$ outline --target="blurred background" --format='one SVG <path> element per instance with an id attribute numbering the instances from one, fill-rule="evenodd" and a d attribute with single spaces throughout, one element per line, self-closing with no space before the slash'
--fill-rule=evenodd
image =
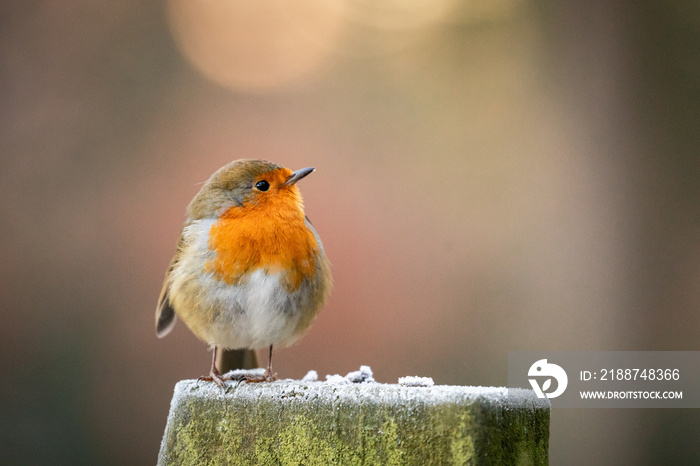
<path id="1" fill-rule="evenodd" d="M 335 287 L 330 301 L 305 339 L 292 348 L 275 352 L 279 376 L 300 378 L 311 368 L 323 375 L 347 372 L 370 364 L 378 381 L 392 383 L 406 375 L 432 376 L 438 384 L 506 385 L 508 350 L 700 350 L 700 2 L 660 2 L 547 0 L 279 1 L 44 1 L 2 2 L 0 16 L 0 464 L 155 464 L 175 382 L 207 372 L 211 353 L 180 323 L 164 341 L 154 337 L 154 309 L 189 201 L 214 170 L 242 156 L 270 159 L 293 169 L 314 165 L 318 171 L 301 185 L 308 214 L 321 235 L 334 269 Z M 550 450 L 551 464 L 697 464 L 700 460 L 700 413 L 696 410 L 563 410 L 552 411 Z"/>

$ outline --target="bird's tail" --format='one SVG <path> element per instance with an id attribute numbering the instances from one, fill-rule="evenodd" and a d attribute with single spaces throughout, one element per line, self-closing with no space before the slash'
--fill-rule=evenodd
<path id="1" fill-rule="evenodd" d="M 218 349 L 216 357 L 216 366 L 221 375 L 231 370 L 240 369 L 250 369 L 257 368 L 258 364 L 256 354 L 253 350 L 248 349 L 228 350 L 224 350 Z"/>

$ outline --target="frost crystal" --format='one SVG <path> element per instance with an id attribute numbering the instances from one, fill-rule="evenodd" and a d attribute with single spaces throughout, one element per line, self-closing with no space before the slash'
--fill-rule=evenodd
<path id="1" fill-rule="evenodd" d="M 431 387 L 435 384 L 431 377 L 426 377 L 409 376 L 403 377 L 398 379 L 399 385 L 413 387 Z"/>

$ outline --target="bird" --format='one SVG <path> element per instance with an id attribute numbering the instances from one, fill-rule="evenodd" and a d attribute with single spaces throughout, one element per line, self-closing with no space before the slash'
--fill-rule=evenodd
<path id="1" fill-rule="evenodd" d="M 274 381 L 277 375 L 272 371 L 272 347 L 285 347 L 294 343 L 307 333 L 312 322 L 328 299 L 332 285 L 330 266 L 320 237 L 305 214 L 302 196 L 296 183 L 316 170 L 312 167 L 293 171 L 278 164 L 261 159 L 240 159 L 223 166 L 206 181 L 187 207 L 187 217 L 179 237 L 175 254 L 168 266 L 156 310 L 156 333 L 159 338 L 166 336 L 173 328 L 179 317 L 196 336 L 212 348 L 212 362 L 209 374 L 199 380 L 212 381 L 222 387 L 226 378 L 217 367 L 217 360 L 233 354 L 242 357 L 254 350 L 269 348 L 268 366 L 262 376 L 249 376 L 245 379 L 253 382 Z"/>

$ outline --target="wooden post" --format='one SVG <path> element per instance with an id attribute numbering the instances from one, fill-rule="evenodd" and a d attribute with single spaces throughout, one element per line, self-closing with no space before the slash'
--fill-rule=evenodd
<path id="1" fill-rule="evenodd" d="M 482 387 L 442 386 L 406 386 L 366 382 L 354 383 L 338 378 L 335 383 L 284 380 L 271 383 L 227 382 L 225 390 L 213 383 L 188 380 L 179 382 L 176 387 L 158 460 L 159 465 L 197 465 L 204 464 L 325 465 L 539 465 L 548 463 L 549 418 L 550 406 L 548 401 L 538 399 L 531 390 Z"/>

